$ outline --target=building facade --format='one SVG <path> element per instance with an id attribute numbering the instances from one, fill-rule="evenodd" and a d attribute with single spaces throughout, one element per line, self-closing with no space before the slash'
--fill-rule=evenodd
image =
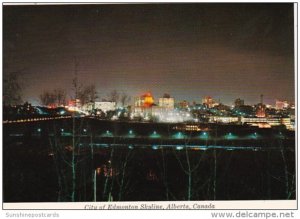
<path id="1" fill-rule="evenodd" d="M 170 98 L 172 97 L 168 98 L 159 98 L 159 102 L 158 106 L 163 108 L 174 109 L 174 102 L 175 104 L 174 98 Z"/>
<path id="2" fill-rule="evenodd" d="M 287 129 L 292 130 L 294 129 L 291 123 L 291 119 L 288 117 L 252 117 L 246 118 L 248 117 L 242 117 L 241 120 L 242 123 L 245 123 L 253 126 L 257 126 L 263 128 L 268 128 L 276 126 L 285 125 Z"/>

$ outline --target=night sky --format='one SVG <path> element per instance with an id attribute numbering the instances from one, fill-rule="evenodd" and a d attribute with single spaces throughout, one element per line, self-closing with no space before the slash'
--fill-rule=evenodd
<path id="1" fill-rule="evenodd" d="M 105 98 L 112 89 L 125 92 L 132 96 L 137 96 L 147 91 L 152 91 L 156 100 L 167 92 L 176 99 L 200 102 L 204 96 L 209 95 L 226 104 L 232 104 L 235 98 L 244 98 L 246 104 L 258 103 L 260 94 L 264 94 L 265 103 L 274 104 L 276 98 L 294 100 L 294 45 L 293 4 L 196 4 L 145 4 L 97 5 L 3 6 L 3 74 L 21 70 L 24 90 L 22 99 L 37 103 L 39 94 L 46 90 L 64 88 L 71 94 L 71 83 L 74 76 L 74 56 L 79 62 L 78 73 L 80 81 L 86 84 L 95 83 L 101 98 Z"/>

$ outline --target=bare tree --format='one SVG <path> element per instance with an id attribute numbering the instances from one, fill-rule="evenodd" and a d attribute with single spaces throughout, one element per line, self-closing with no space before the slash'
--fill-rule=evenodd
<path id="1" fill-rule="evenodd" d="M 72 184 L 71 201 L 73 202 L 75 201 L 76 189 L 76 167 L 77 165 L 75 161 L 76 160 L 75 156 L 76 144 L 76 136 L 75 138 L 76 132 L 76 124 L 75 113 L 73 113 L 72 118 L 72 160 L 70 165 L 72 170 Z M 77 99 L 82 86 L 82 85 L 79 84 L 78 79 L 78 68 L 79 64 L 76 57 L 74 59 L 74 72 L 75 76 L 73 80 L 73 89 L 75 97 L 74 99 L 76 100 Z"/>
<path id="2" fill-rule="evenodd" d="M 190 150 L 188 147 L 189 140 L 191 139 L 191 132 L 189 136 L 184 136 L 184 152 L 179 154 L 178 155 L 174 149 L 173 150 L 174 154 L 180 166 L 183 171 L 187 176 L 187 180 L 188 182 L 187 187 L 187 191 L 186 196 L 187 200 L 192 200 L 194 192 L 193 191 L 194 185 L 195 183 L 193 182 L 195 171 L 199 168 L 200 164 L 204 157 L 205 153 L 203 153 L 198 157 L 194 160 L 191 155 L 192 155 Z"/>
<path id="3" fill-rule="evenodd" d="M 58 106 L 65 105 L 66 101 L 66 94 L 65 90 L 61 89 L 56 89 L 55 91 L 54 89 L 54 93 L 56 100 L 56 102 Z"/>
<path id="4" fill-rule="evenodd" d="M 66 94 L 64 90 L 62 89 L 56 89 L 52 91 L 44 91 L 39 97 L 41 104 L 46 106 L 49 105 L 55 105 L 60 106 L 65 104 L 66 98 Z"/>
<path id="5" fill-rule="evenodd" d="M 22 102 L 22 87 L 20 81 L 20 73 L 22 72 L 17 71 L 15 72 L 11 72 L 6 75 L 4 75 L 3 80 L 3 104 L 6 105 L 14 105 L 21 104 Z"/>
<path id="6" fill-rule="evenodd" d="M 118 201 L 122 201 L 124 198 L 124 196 L 130 192 L 130 186 L 130 181 L 131 171 L 129 170 L 130 164 L 129 164 L 134 157 L 134 154 L 132 150 L 128 150 L 130 151 L 125 152 L 124 156 L 123 156 L 119 159 L 118 160 L 118 164 L 116 165 L 116 169 L 120 171 L 118 172 L 121 173 L 117 175 L 117 177 L 116 181 L 119 187 L 118 194 Z"/>
<path id="7" fill-rule="evenodd" d="M 282 138 L 279 138 L 279 142 L 280 152 L 282 158 L 284 174 L 285 193 L 286 199 L 290 199 L 291 195 L 295 192 L 295 189 L 293 184 L 295 179 L 295 175 L 290 173 L 288 170 L 288 164 L 286 156 L 286 151 L 284 147 L 283 146 L 283 142 Z M 290 175 L 292 176 L 292 180 L 290 179 Z"/>
<path id="8" fill-rule="evenodd" d="M 77 97 L 80 101 L 82 105 L 86 104 L 88 102 L 95 102 L 95 101 L 98 97 L 98 95 L 94 84 L 90 84 L 92 85 L 83 86 L 78 92 L 78 97 Z"/>
<path id="9" fill-rule="evenodd" d="M 73 87 L 72 89 L 74 93 L 73 99 L 77 99 L 82 88 L 82 84 L 80 82 L 79 84 L 78 77 L 78 71 L 79 63 L 76 56 L 75 58 L 74 56 L 74 77 L 72 81 L 72 85 Z"/>
<path id="10" fill-rule="evenodd" d="M 48 91 L 44 91 L 43 93 L 39 95 L 39 97 L 41 104 L 47 106 L 45 105 L 49 105 L 52 101 L 50 93 Z"/>
<path id="11" fill-rule="evenodd" d="M 130 102 L 131 99 L 132 98 L 125 93 L 122 93 L 121 97 L 120 98 L 121 106 L 123 107 Z"/>
<path id="12" fill-rule="evenodd" d="M 89 97 L 89 101 L 94 102 L 99 98 L 98 93 L 96 90 L 96 88 L 94 84 L 92 84 L 87 86 L 86 85 L 86 89 Z"/>
<path id="13" fill-rule="evenodd" d="M 120 96 L 119 92 L 116 90 L 111 91 L 108 95 L 108 99 L 109 101 L 118 103 Z"/>

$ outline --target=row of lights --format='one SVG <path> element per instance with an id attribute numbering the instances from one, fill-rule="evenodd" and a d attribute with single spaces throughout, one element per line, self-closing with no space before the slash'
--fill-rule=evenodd
<path id="1" fill-rule="evenodd" d="M 28 122 L 41 121 L 50 120 L 59 119 L 68 118 L 71 116 L 61 116 L 57 117 L 53 117 L 39 118 L 24 119 L 14 120 L 4 120 L 3 122 L 4 124 L 9 123 L 15 123 Z"/>
<path id="2" fill-rule="evenodd" d="M 181 139 L 185 137 L 187 135 L 185 135 L 181 132 L 177 132 L 173 137 L 177 139 Z M 160 135 L 155 131 L 153 131 L 150 135 L 151 138 L 159 138 L 162 136 Z M 224 136 L 226 137 L 224 138 L 231 139 L 237 138 L 238 137 L 234 135 L 230 132 Z M 209 136 L 210 135 L 206 132 L 202 132 L 200 136 L 200 138 L 208 138 Z M 128 134 L 129 136 L 133 136 L 134 134 L 132 130 L 129 130 Z M 107 130 L 106 132 L 106 136 L 110 135 L 111 137 L 112 135 L 112 133 L 111 132 Z M 252 134 L 252 137 L 257 138 L 258 136 L 258 134 L 256 132 Z"/>
<path id="3" fill-rule="evenodd" d="M 182 139 L 187 135 L 185 135 L 181 132 L 177 132 L 173 137 L 177 139 Z M 237 138 L 237 136 L 232 134 L 231 132 L 230 132 L 225 135 L 226 140 L 227 139 L 233 139 Z M 158 134 L 157 131 L 153 131 L 150 136 L 152 138 L 159 138 L 162 136 Z M 200 138 L 208 139 L 209 135 L 207 132 L 202 132 L 200 136 Z M 106 130 L 105 135 L 108 136 L 113 136 L 113 134 L 108 130 Z M 253 138 L 257 138 L 260 136 L 256 133 L 258 132 L 254 132 L 251 136 Z M 133 130 L 129 130 L 128 133 L 129 136 L 134 136 L 134 134 Z M 43 130 L 40 128 L 38 128 L 37 131 L 38 132 L 40 133 Z M 85 127 L 83 130 L 84 133 L 87 133 L 87 129 Z M 279 135 L 282 136 L 283 136 L 282 132 L 279 132 Z M 64 132 L 64 130 L 62 127 L 61 132 Z"/>

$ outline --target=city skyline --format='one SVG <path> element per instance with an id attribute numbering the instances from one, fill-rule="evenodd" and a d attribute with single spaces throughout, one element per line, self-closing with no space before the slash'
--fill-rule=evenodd
<path id="1" fill-rule="evenodd" d="M 225 104 L 232 104 L 236 98 L 244 99 L 246 104 L 254 104 L 259 102 L 260 94 L 264 94 L 264 102 L 274 104 L 276 99 L 294 101 L 294 45 L 293 4 L 127 4 L 115 5 L 3 6 L 3 67 L 4 75 L 10 72 L 22 70 L 23 96 L 24 101 L 36 102 L 43 91 L 64 88 L 70 95 L 74 70 L 74 56 L 78 61 L 78 78 L 84 84 L 94 83 L 101 98 L 105 98 L 110 91 L 115 89 L 134 97 L 151 90 L 156 100 L 166 92 L 177 100 L 183 100 L 200 102 L 204 96 L 211 96 Z"/>

